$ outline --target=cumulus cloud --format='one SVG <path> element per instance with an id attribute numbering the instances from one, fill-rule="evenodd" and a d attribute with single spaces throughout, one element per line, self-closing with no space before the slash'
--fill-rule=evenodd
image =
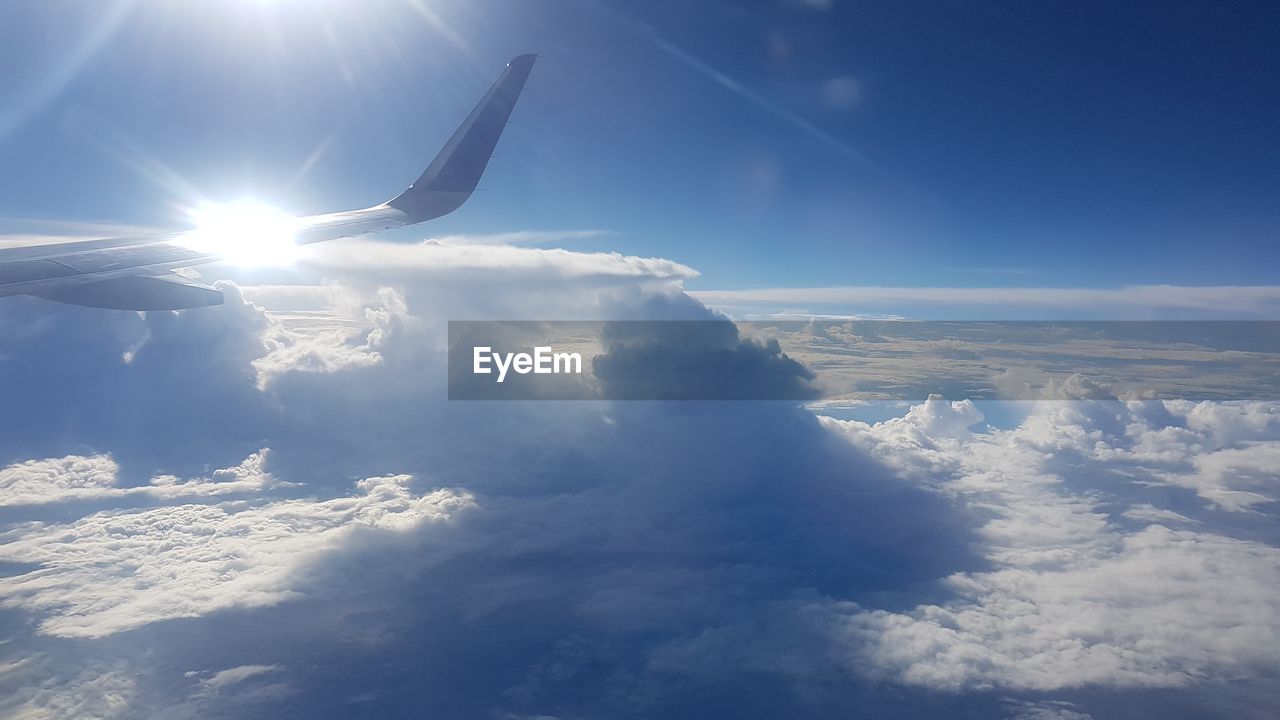
<path id="1" fill-rule="evenodd" d="M 109 314 L 23 302 L 0 308 L 5 324 L 0 379 L 17 391 L 0 426 L 23 454 L 3 461 L 32 494 L 90 492 L 104 496 L 6 508 L 2 615 L 14 660 L 4 713 L 140 717 L 328 717 L 412 715 L 427 706 L 465 717 L 828 717 L 876 711 L 895 716 L 1102 716 L 1123 687 L 1179 687 L 1189 713 L 1209 706 L 1197 687 L 1237 693 L 1235 681 L 1274 674 L 1276 608 L 1267 591 L 1277 579 L 1273 507 L 1265 502 L 1225 503 L 1210 488 L 1274 495 L 1262 467 L 1277 433 L 1275 411 L 1257 403 L 1120 402 L 1098 388 L 1039 406 L 1026 420 L 991 430 L 976 403 L 935 397 L 879 425 L 821 420 L 792 403 L 451 403 L 444 400 L 444 320 L 458 318 L 704 319 L 717 317 L 682 291 L 683 274 L 666 263 L 592 254 L 459 246 L 454 267 L 434 271 L 429 245 L 361 267 L 330 269 L 304 286 L 244 283 L 239 301 L 208 312 Z M 36 370 L 68 378 L 69 387 L 20 391 Z M 239 496 L 211 492 L 243 481 L 263 486 Z M 87 681 L 109 673 L 129 683 L 100 690 Z M 722 350 L 744 339 L 727 328 Z"/>
<path id="2" fill-rule="evenodd" d="M 1280 579 L 1280 551 L 1219 536 L 1171 530 L 1155 524 L 1135 533 L 1119 537 L 1112 552 L 1041 570 L 1032 563 L 1010 562 L 1000 572 L 954 577 L 949 583 L 965 600 L 949 605 L 928 605 L 906 614 L 875 611 L 851 617 L 848 630 L 865 666 L 909 683 L 947 689 L 999 686 L 1046 691 L 1088 685 L 1161 687 L 1187 685 L 1201 678 L 1243 675 L 1255 666 L 1275 666 L 1280 659 L 1273 647 L 1280 636 L 1280 609 L 1271 590 Z"/>
<path id="3" fill-rule="evenodd" d="M 0 469 L 0 507 L 45 504 L 80 500 L 145 496 L 160 499 L 256 492 L 274 486 L 277 481 L 263 468 L 270 450 L 264 448 L 234 467 L 216 470 L 209 477 L 183 480 L 171 475 L 156 475 L 147 485 L 124 487 L 119 485 L 118 466 L 109 455 L 73 456 L 25 461 Z"/>
<path id="4" fill-rule="evenodd" d="M 52 459 L 31 460 L 6 467 L 0 470 L 0 505 L 13 505 L 36 504 L 80 497 L 95 497 L 106 493 L 117 492 L 116 481 L 117 465 L 108 455 L 86 457 L 74 456 Z"/>
<path id="5" fill-rule="evenodd" d="M 260 386 L 252 363 L 268 355 L 274 322 L 306 336 L 310 325 L 337 326 L 310 313 L 342 305 L 346 290 L 244 290 L 255 301 L 236 309 L 221 327 L 208 318 L 182 329 L 188 313 L 165 318 L 164 332 L 148 332 L 126 369 L 164 366 L 188 352 L 177 337 L 226 357 L 206 358 L 213 407 L 231 388 L 249 404 L 229 407 L 225 424 L 200 421 L 203 433 L 225 438 L 253 421 L 253 437 L 270 444 L 272 476 L 305 485 L 318 499 L 279 497 L 297 488 L 274 489 L 259 499 L 92 512 L 81 518 L 14 527 L 4 553 L 24 570 L 4 580 L 5 607 L 34 618 L 39 633 L 21 642 L 46 659 L 49 683 L 72 674 L 86 662 L 57 641 L 91 642 L 96 655 L 122 659 L 139 679 L 130 715 L 257 715 L 280 711 L 277 698 L 230 709 L 231 693 L 208 693 L 201 683 L 177 684 L 172 669 L 285 666 L 296 715 L 392 714 L 427 703 L 448 703 L 468 715 L 668 715 L 672 700 L 714 687 L 719 707 L 745 707 L 741 692 L 768 686 L 767 706 L 781 713 L 817 684 L 801 671 L 775 677 L 769 660 L 823 669 L 806 640 L 821 637 L 815 620 L 799 610 L 824 594 L 893 593 L 962 565 L 964 524 L 941 517 L 940 500 L 888 477 L 885 468 L 829 434 L 802 408 L 561 404 L 498 405 L 441 403 L 443 372 L 438 320 L 422 316 L 450 293 L 425 283 L 404 285 L 405 321 L 377 346 L 380 362 L 316 372 L 282 372 Z M 579 313 L 654 319 L 714 317 L 696 302 L 648 277 L 565 287 L 548 301 L 478 279 L 506 312 L 532 314 L 573 304 Z M 398 469 L 459 490 L 434 503 L 469 502 L 449 523 L 425 521 L 412 511 L 389 512 L 363 525 L 352 505 L 382 508 L 381 494 L 394 487 L 404 503 L 428 502 L 387 479 L 349 496 L 350 476 Z M 758 653 L 733 656 L 741 678 L 726 680 L 699 658 L 752 639 Z M 386 666 L 433 667 L 439 683 L 398 682 L 390 669 L 373 683 L 355 668 Z M 139 381 L 129 391 L 149 398 L 172 387 Z M 138 642 L 156 649 L 145 661 L 132 652 Z M 685 688 L 670 694 L 661 687 L 679 677 Z"/>
<path id="6" fill-rule="evenodd" d="M 0 709 L 9 717 L 25 720 L 64 720 L 68 718 L 99 718 L 106 719 L 122 717 L 128 712 L 136 691 L 135 681 L 123 669 L 110 666 L 94 666 L 72 677 L 53 681 L 43 685 L 29 685 L 16 687 L 6 700 L 0 700 Z"/>
<path id="7" fill-rule="evenodd" d="M 408 315 L 403 295 L 390 288 L 379 288 L 367 299 L 343 288 L 319 286 L 300 290 L 313 290 L 329 302 L 311 314 L 301 311 L 264 313 L 271 325 L 263 334 L 265 353 L 251 362 L 258 374 L 258 387 L 265 387 L 274 378 L 290 372 L 333 373 L 344 369 L 374 366 L 383 361 L 379 350 L 397 331 Z M 248 296 L 280 300 L 287 293 L 278 288 L 248 288 Z"/>
<path id="8" fill-rule="evenodd" d="M 1161 444 L 1159 462 L 1203 467 L 1204 459 L 1230 454 L 1218 467 L 1233 467 L 1240 448 L 1202 453 L 1216 433 L 1204 417 L 1221 419 L 1237 442 L 1258 443 L 1253 432 L 1240 430 L 1239 414 L 1246 413 L 1255 429 L 1271 422 L 1254 404 L 1243 404 L 1235 413 L 1213 403 L 1162 406 L 1155 414 L 1148 403 L 1124 404 L 1113 398 L 1045 403 L 1016 429 L 957 436 L 956 429 L 975 418 L 965 406 L 932 400 L 901 419 L 873 425 L 829 420 L 829 425 L 913 477 L 990 516 L 979 532 L 992 570 L 951 574 L 944 583 L 957 596 L 950 602 L 922 604 L 906 612 L 864 609 L 849 615 L 843 623 L 850 666 L 871 676 L 947 690 L 999 687 L 1041 691 L 1102 685 L 1116 687 L 1179 687 L 1213 678 L 1251 676 L 1261 668 L 1280 667 L 1280 603 L 1270 589 L 1280 582 L 1280 550 L 1256 539 L 1232 537 L 1169 508 L 1126 498 L 1151 485 L 1145 476 L 1134 477 L 1134 446 L 1153 456 L 1151 434 L 1176 428 L 1181 450 L 1169 456 L 1173 443 Z M 1258 482 L 1255 459 L 1242 462 L 1248 482 Z M 1116 522 L 1106 509 L 1118 504 L 1127 523 Z M 1202 497 L 1218 505 L 1222 495 L 1199 487 Z M 1172 482 L 1187 482 L 1184 476 L 1154 474 Z M 1128 474 L 1109 473 L 1115 463 L 1123 463 Z M 1213 472 L 1213 483 L 1235 474 Z M 1264 445 L 1246 444 L 1246 456 Z"/>
<path id="9" fill-rule="evenodd" d="M 1187 488 L 1216 508 L 1241 512 L 1280 501 L 1280 474 L 1276 469 L 1280 454 L 1280 403 L 1260 402 L 1119 401 L 1104 394 L 1091 401 L 1052 403 L 1028 419 L 1023 428 L 1023 440 L 1041 449 L 1076 455 L 1098 468 L 1123 473 L 1140 484 Z"/>
<path id="10" fill-rule="evenodd" d="M 355 496 L 322 501 L 286 500 L 262 504 L 177 505 L 150 509 L 100 512 L 67 524 L 35 524 L 20 528 L 0 550 L 4 561 L 38 564 L 38 569 L 0 580 L 0 607 L 21 608 L 45 615 L 39 626 L 42 633 L 63 637 L 99 637 L 163 619 L 198 616 L 220 609 L 276 604 L 296 594 L 297 568 L 309 558 L 347 541 L 351 534 L 365 530 L 403 531 L 422 521 L 441 521 L 474 503 L 469 494 L 442 489 L 417 497 L 408 490 L 409 476 L 361 479 Z"/>

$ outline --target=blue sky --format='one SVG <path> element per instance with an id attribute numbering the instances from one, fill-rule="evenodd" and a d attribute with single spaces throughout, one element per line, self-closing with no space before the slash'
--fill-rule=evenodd
<path id="1" fill-rule="evenodd" d="M 703 273 L 691 289 L 852 285 L 1094 287 L 1136 284 L 1249 285 L 1272 283 L 1280 218 L 1280 137 L 1274 131 L 1280 67 L 1264 4 L 1179 3 L 1156 12 L 1112 3 L 1039 4 L 1020 7 L 962 4 L 517 2 L 236 0 L 224 3 L 104 3 L 89 13 L 79 3 L 31 3 L 8 13 L 0 46 L 6 107 L 0 114 L 0 215 L 171 226 L 194 191 L 219 201 L 249 195 L 296 212 L 323 211 L 380 202 L 415 177 L 509 56 L 531 50 L 543 57 L 476 200 L 426 229 L 431 234 L 598 228 L 617 234 L 579 242 L 582 247 L 677 259 Z"/>

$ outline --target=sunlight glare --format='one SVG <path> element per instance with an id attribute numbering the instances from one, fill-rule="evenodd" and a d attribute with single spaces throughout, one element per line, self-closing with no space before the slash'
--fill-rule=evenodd
<path id="1" fill-rule="evenodd" d="M 303 248 L 296 243 L 296 234 L 300 227 L 298 219 L 268 205 L 252 200 L 243 200 L 225 204 L 204 203 L 188 212 L 196 228 L 187 235 L 183 244 L 193 250 L 217 256 L 226 262 L 243 266 L 279 266 L 291 264 L 301 256 Z"/>

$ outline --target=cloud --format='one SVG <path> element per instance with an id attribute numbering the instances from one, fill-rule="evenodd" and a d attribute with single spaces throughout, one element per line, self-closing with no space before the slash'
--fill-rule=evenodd
<path id="1" fill-rule="evenodd" d="M 1146 501 L 1147 476 L 1113 473 L 1116 463 L 1132 472 L 1132 446 L 1150 447 L 1149 433 L 1198 426 L 1190 435 L 1180 435 L 1180 457 L 1161 457 L 1160 463 L 1190 462 L 1195 468 L 1224 451 L 1234 460 L 1240 448 L 1201 454 L 1219 429 L 1233 428 L 1226 436 L 1250 449 L 1265 441 L 1242 440 L 1272 422 L 1251 403 L 1225 412 L 1221 404 L 1133 403 L 1099 399 L 1045 403 L 1016 429 L 966 435 L 954 432 L 960 422 L 936 425 L 914 415 L 973 418 L 931 399 L 940 412 L 925 413 L 917 406 L 904 418 L 874 425 L 831 420 L 829 424 L 915 480 L 928 484 L 990 517 L 979 531 L 992 570 L 952 574 L 944 582 L 956 597 L 949 602 L 921 604 L 907 611 L 860 609 L 843 620 L 850 666 L 870 676 L 950 691 L 999 687 L 1034 692 L 1086 687 L 1184 687 L 1212 678 L 1247 677 L 1280 665 L 1280 604 L 1270 589 L 1280 582 L 1280 549 L 1253 537 L 1230 537 L 1212 507 L 1191 507 L 1181 512 Z M 1252 431 L 1240 431 L 1242 413 L 1251 418 Z M 1261 456 L 1243 463 L 1253 472 Z M 1275 437 L 1264 442 L 1268 450 L 1280 445 Z M 1113 521 L 1106 508 L 1120 505 Z M 1215 493 L 1200 493 L 1215 503 Z"/>
<path id="2" fill-rule="evenodd" d="M 689 293 L 709 305 L 726 308 L 767 305 L 780 306 L 853 306 L 859 310 L 880 306 L 962 307 L 1007 315 L 1011 307 L 1054 308 L 1079 312 L 1092 318 L 1142 317 L 1141 311 L 1192 310 L 1220 313 L 1224 315 L 1273 318 L 1280 317 L 1280 286 L 1182 286 L 1160 285 L 1107 288 L 1016 288 L 895 287 L 857 286 L 801 288 L 767 288 L 740 290 L 700 290 Z"/>
<path id="3" fill-rule="evenodd" d="M 100 718 L 105 719 L 122 717 L 128 712 L 136 692 L 136 684 L 123 669 L 110 666 L 95 665 L 74 677 L 41 685 L 27 685 L 18 688 L 4 700 L 0 700 L 0 709 L 6 716 L 23 720 L 64 720 L 68 718 Z"/>
<path id="4" fill-rule="evenodd" d="M 75 456 L 25 461 L 0 469 L 0 507 L 58 503 L 81 500 L 145 496 L 158 499 L 167 499 L 257 492 L 274 486 L 277 482 L 264 468 L 269 449 L 264 449 L 247 457 L 240 465 L 215 471 L 207 478 L 199 478 L 183 481 L 171 475 L 156 476 L 146 485 L 131 487 L 118 486 L 118 466 L 109 455 Z"/>
<path id="5" fill-rule="evenodd" d="M 1123 517 L 1146 524 L 1161 524 L 1166 525 L 1175 524 L 1199 524 L 1199 522 L 1172 510 L 1161 508 L 1149 503 L 1139 503 L 1128 508 L 1122 513 Z"/>
<path id="6" fill-rule="evenodd" d="M 228 686 L 239 684 L 249 679 L 281 671 L 283 667 L 276 665 L 241 665 L 216 672 L 201 681 L 205 688 L 212 690 L 220 690 Z M 189 677 L 197 676 L 201 674 L 193 671 L 184 674 Z"/>
<path id="7" fill-rule="evenodd" d="M 1200 496 L 1228 510 L 1246 510 L 1255 505 L 1280 502 L 1280 443 L 1258 443 L 1235 448 L 1221 450 L 1192 458 L 1195 471 L 1185 474 L 1174 474 L 1164 476 L 1171 482 L 1195 489 Z"/>
<path id="8" fill-rule="evenodd" d="M 550 276 L 571 279 L 606 278 L 651 278 L 657 280 L 683 280 L 697 277 L 699 273 L 686 266 L 666 259 L 626 256 L 616 253 L 583 253 L 557 249 L 524 248 L 507 245 L 446 245 L 425 243 L 408 245 L 356 240 L 330 243 L 305 260 L 308 265 L 320 270 L 340 271 L 347 276 L 378 269 L 381 280 L 392 282 L 403 278 L 405 273 L 429 275 L 462 272 L 519 275 L 522 281 L 537 280 Z"/>
<path id="9" fill-rule="evenodd" d="M 1280 502 L 1280 474 L 1276 470 L 1280 455 L 1280 404 L 1269 402 L 1164 402 L 1136 401 L 1122 402 L 1104 396 L 1090 401 L 1055 404 L 1030 417 L 1023 427 L 1023 439 L 1040 448 L 1060 453 L 1072 453 L 1097 468 L 1120 472 L 1142 485 L 1187 488 L 1216 508 L 1240 512 Z"/>
<path id="10" fill-rule="evenodd" d="M 966 599 L 950 605 L 925 605 L 907 614 L 875 611 L 851 617 L 848 630 L 864 668 L 889 674 L 903 682 L 945 689 L 998 686 L 1034 690 L 1051 690 L 1089 685 L 1171 687 L 1186 685 L 1206 677 L 1234 676 L 1257 666 L 1274 666 L 1280 659 L 1274 650 L 1280 610 L 1270 589 L 1280 580 L 1280 552 L 1233 539 L 1152 526 L 1120 538 L 1114 550 L 1047 569 L 1016 560 L 997 572 L 951 578 L 950 585 Z M 1214 608 L 1207 617 L 1200 608 Z"/>
<path id="11" fill-rule="evenodd" d="M 18 248 L 27 246 L 80 241 L 97 238 L 120 237 L 133 237 L 161 232 L 159 228 L 112 223 L 77 222 L 30 218 L 0 218 L 0 248 Z"/>
<path id="12" fill-rule="evenodd" d="M 1032 701 L 1010 700 L 1005 703 L 1010 713 L 1009 717 L 1015 720 L 1091 720 L 1092 716 L 1087 713 L 1081 711 L 1077 705 L 1064 701 L 1044 701 L 1036 702 Z"/>
<path id="13" fill-rule="evenodd" d="M 621 400 L 806 400 L 816 398 L 820 392 L 811 383 L 815 376 L 808 368 L 784 354 L 777 340 L 760 341 L 740 337 L 736 325 L 726 320 L 708 322 L 606 323 L 603 328 L 604 353 L 593 360 L 593 372 L 600 381 L 603 397 Z"/>
<path id="14" fill-rule="evenodd" d="M 354 496 L 322 501 L 284 500 L 258 505 L 228 503 L 213 505 L 188 504 L 147 509 L 99 512 L 67 524 L 38 524 L 25 527 L 0 549 L 0 557 L 9 562 L 38 564 L 38 569 L 0 580 L 0 607 L 27 609 L 43 615 L 39 632 L 60 637 L 101 637 L 165 619 L 200 616 L 220 609 L 272 605 L 296 595 L 299 569 L 307 560 L 350 539 L 351 534 L 369 531 L 404 531 L 423 521 L 441 521 L 474 504 L 470 494 L 441 489 L 418 497 L 410 492 L 408 475 L 362 479 Z"/>
<path id="15" fill-rule="evenodd" d="M 683 275 L 665 261 L 522 249 L 457 247 L 452 266 L 436 271 L 428 245 L 294 282 L 228 287 L 244 299 L 210 312 L 111 314 L 23 301 L 1 307 L 0 380 L 15 390 L 0 421 L 7 445 L 24 453 L 4 460 L 34 494 L 87 490 L 104 496 L 5 508 L 3 602 L 9 653 L 23 661 L 4 673 L 3 714 L 43 707 L 53 716 L 190 717 L 293 717 L 406 716 L 430 707 L 465 717 L 828 717 L 874 711 L 897 717 L 1108 716 L 1149 699 L 1134 688 L 1161 687 L 1186 715 L 1257 706 L 1275 690 L 1275 506 L 1211 501 L 1214 487 L 1272 496 L 1265 448 L 1280 440 L 1274 409 L 1262 403 L 1120 402 L 1104 387 L 1072 385 L 1024 419 L 993 431 L 981 415 L 991 406 L 935 397 L 880 425 L 822 420 L 793 403 L 463 403 L 445 401 L 445 320 L 452 318 L 704 319 L 717 317 L 682 291 Z M 237 496 L 210 492 L 240 482 L 258 483 L 269 468 L 270 481 Z M 728 326 L 711 349 L 736 348 L 745 336 Z M 65 386 L 29 387 L 38 372 L 66 378 Z M 109 675 L 128 684 L 100 688 L 87 681 Z"/>
<path id="16" fill-rule="evenodd" d="M 31 460 L 0 469 L 0 505 L 14 505 L 35 504 L 79 497 L 95 497 L 118 491 L 115 487 L 117 466 L 109 456 L 101 455 L 92 457 L 70 456 L 54 459 Z"/>
<path id="17" fill-rule="evenodd" d="M 347 290 L 331 287 L 298 288 L 319 292 L 327 301 L 319 313 L 265 313 L 271 325 L 262 335 L 266 348 L 265 354 L 253 360 L 252 365 L 257 372 L 259 388 L 267 386 L 273 378 L 292 372 L 332 373 L 347 369 L 374 366 L 383 361 L 379 350 L 397 332 L 408 314 L 404 297 L 390 288 L 378 288 L 368 300 Z M 285 293 L 279 287 L 249 289 L 248 296 L 280 300 Z"/>
<path id="18" fill-rule="evenodd" d="M 485 234 L 462 234 L 438 236 L 427 239 L 426 244 L 453 245 L 540 245 L 605 237 L 616 234 L 607 230 L 558 230 L 536 231 L 527 230 Z"/>
<path id="19" fill-rule="evenodd" d="M 822 626 L 800 609 L 826 594 L 894 593 L 963 565 L 963 524 L 943 518 L 940 500 L 890 477 L 883 466 L 826 432 L 813 416 L 791 403 L 768 409 L 703 405 L 442 403 L 442 322 L 426 315 L 453 292 L 426 282 L 403 287 L 404 320 L 376 347 L 381 362 L 314 372 L 282 371 L 261 387 L 252 366 L 270 354 L 277 323 L 307 339 L 348 325 L 319 314 L 355 316 L 343 309 L 365 289 L 244 289 L 255 300 L 214 319 L 165 315 L 157 332 L 142 318 L 145 338 L 128 364 L 113 351 L 85 350 L 89 356 L 116 357 L 136 401 L 187 393 L 186 385 L 149 384 L 199 346 L 213 415 L 222 396 L 236 395 L 216 424 L 191 415 L 203 435 L 222 439 L 216 450 L 184 448 L 196 460 L 227 453 L 250 421 L 253 438 L 271 446 L 270 474 L 316 495 L 298 499 L 296 486 L 275 487 L 235 503 L 185 499 L 178 504 L 105 511 L 12 527 L 4 554 L 23 571 L 0 583 L 8 611 L 31 617 L 38 634 L 20 637 L 25 652 L 48 668 L 27 682 L 57 684 L 94 660 L 122 660 L 138 682 L 127 713 L 133 716 L 256 716 L 279 710 L 279 694 L 242 701 L 173 679 L 175 668 L 286 666 L 290 708 L 301 716 L 401 713 L 430 701 L 468 715 L 668 715 L 673 699 L 714 687 L 719 708 L 746 708 L 741 693 L 769 692 L 755 701 L 781 714 L 821 684 L 801 673 L 774 674 L 770 660 L 831 671 L 807 644 Z M 508 315 L 575 305 L 578 312 L 659 319 L 711 317 L 701 305 L 645 276 L 601 285 L 564 284 L 547 302 L 501 283 L 478 283 Z M 123 474 L 155 457 L 155 437 L 117 454 L 138 431 L 136 425 L 107 443 Z M 388 477 L 352 492 L 349 478 L 407 471 L 430 485 L 459 488 L 435 501 Z M 459 502 L 474 497 L 445 523 L 419 517 L 415 503 Z M 724 647 L 757 647 L 715 667 L 696 661 Z M 431 682 L 396 680 L 399 670 L 362 671 L 390 663 L 420 678 L 419 669 L 433 667 Z M 41 405 L 45 418 L 61 418 L 61 405 Z M 89 647 L 88 657 L 69 650 L 67 639 Z M 661 688 L 677 678 L 684 687 L 671 694 Z M 145 378 L 129 377 L 136 367 L 151 368 Z"/>

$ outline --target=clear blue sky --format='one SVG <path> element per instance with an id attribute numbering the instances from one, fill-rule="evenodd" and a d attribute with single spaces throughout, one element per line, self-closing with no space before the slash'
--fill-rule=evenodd
<path id="1" fill-rule="evenodd" d="M 985 286 L 1233 285 L 1274 283 L 1280 231 L 1280 49 L 1268 4 L 1176 2 L 1154 9 L 1135 3 L 852 3 L 787 0 L 742 3 L 406 0 L 335 2 L 228 0 L 221 2 L 48 2 L 15 4 L 0 29 L 0 215 L 170 225 L 192 189 L 217 201 L 250 195 L 295 212 L 328 211 L 380 202 L 416 176 L 510 56 L 536 50 L 542 57 L 478 197 L 457 213 L 424 229 L 425 234 L 603 228 L 618 235 L 581 241 L 578 247 L 676 259 L 704 273 L 691 287 L 866 285 Z"/>

